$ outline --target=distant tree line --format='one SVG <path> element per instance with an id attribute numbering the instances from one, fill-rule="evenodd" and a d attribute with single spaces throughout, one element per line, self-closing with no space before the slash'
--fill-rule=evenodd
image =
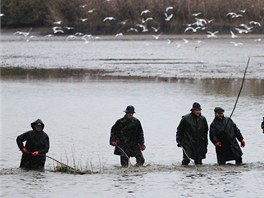
<path id="1" fill-rule="evenodd" d="M 207 22 L 211 22 L 210 27 L 210 31 L 220 30 L 222 33 L 229 32 L 231 27 L 239 26 L 240 24 L 244 24 L 249 27 L 252 21 L 259 23 L 254 28 L 254 33 L 263 33 L 264 13 L 264 0 L 170 0 L 1 0 L 1 28 L 8 28 L 33 27 L 52 27 L 56 25 L 63 27 L 72 27 L 72 32 L 82 32 L 94 34 L 111 34 L 121 32 L 129 33 L 138 32 L 144 33 L 144 26 L 147 34 L 151 30 L 166 33 L 183 33 L 186 28 L 194 23 L 199 19 L 206 19 Z M 238 14 L 238 16 L 230 15 L 226 15 L 231 12 Z M 112 19 L 106 20 L 106 17 L 113 17 Z M 145 10 L 149 10 L 149 12 L 141 13 Z M 198 12 L 199 15 L 195 16 Z M 170 9 L 166 8 L 173 7 Z"/>

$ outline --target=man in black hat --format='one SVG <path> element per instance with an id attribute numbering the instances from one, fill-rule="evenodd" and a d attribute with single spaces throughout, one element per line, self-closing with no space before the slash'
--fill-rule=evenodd
<path id="1" fill-rule="evenodd" d="M 141 151 L 144 151 L 146 147 L 144 144 L 144 137 L 143 130 L 141 124 L 139 120 L 133 116 L 135 112 L 135 108 L 131 105 L 129 105 L 124 112 L 125 112 L 125 116 L 122 118 L 116 121 L 116 123 L 112 126 L 111 130 L 110 141 L 110 145 L 115 146 L 115 149 L 114 154 L 116 155 L 120 155 L 120 159 L 121 165 L 122 167 L 126 167 L 128 166 L 129 158 L 131 157 L 135 157 L 137 162 L 136 164 L 137 166 L 141 166 L 144 164 L 145 160 Z"/>
<path id="2" fill-rule="evenodd" d="M 215 117 L 213 121 L 210 126 L 210 139 L 211 141 L 215 146 L 217 157 L 217 161 L 219 165 L 223 165 L 227 162 L 225 161 L 235 160 L 236 164 L 242 164 L 242 152 L 237 141 L 237 138 L 241 143 L 241 147 L 245 147 L 245 142 L 243 137 L 240 131 L 232 119 L 224 116 L 224 109 L 220 107 L 216 107 L 214 110 L 215 114 Z"/>
<path id="3" fill-rule="evenodd" d="M 46 159 L 45 154 L 48 152 L 49 148 L 49 138 L 47 134 L 43 131 L 44 127 L 44 123 L 39 119 L 31 123 L 32 130 L 26 132 L 18 136 L 16 140 L 18 146 L 22 153 L 21 163 L 20 164 L 20 168 L 29 169 L 29 170 L 38 169 L 43 169 L 45 164 Z M 26 142 L 25 147 L 23 143 L 25 140 Z"/>
<path id="4" fill-rule="evenodd" d="M 195 102 L 192 107 L 191 111 L 192 112 L 188 114 L 183 116 L 177 128 L 176 137 L 177 146 L 182 147 L 183 151 L 183 156 L 182 165 L 188 165 L 190 161 L 190 159 L 194 159 L 195 164 L 202 164 L 202 159 L 205 159 L 207 151 L 208 139 L 208 126 L 207 121 L 205 117 L 201 115 L 201 106 L 199 103 Z"/>

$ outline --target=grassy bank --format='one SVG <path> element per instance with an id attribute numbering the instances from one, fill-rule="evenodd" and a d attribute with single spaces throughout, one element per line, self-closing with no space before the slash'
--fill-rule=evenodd
<path id="1" fill-rule="evenodd" d="M 229 32 L 234 27 L 238 27 L 241 23 L 254 27 L 253 33 L 263 33 L 264 13 L 264 1 L 260 0 L 233 0 L 229 1 L 221 0 L 132 0 L 80 0 L 76 1 L 68 0 L 49 0 L 45 1 L 33 0 L 26 0 L 22 1 L 12 0 L 3 0 L 1 6 L 1 12 L 5 15 L 1 17 L 2 27 L 35 26 L 46 26 L 51 28 L 52 26 L 67 27 L 74 27 L 71 29 L 64 29 L 64 33 L 70 33 L 82 32 L 94 34 L 114 34 L 118 33 L 133 34 L 139 32 L 143 33 L 183 33 L 188 24 L 196 23 L 196 18 L 206 19 L 207 23 L 206 27 L 209 31 L 213 31 L 217 30 L 223 33 Z M 251 21 L 257 21 L 262 26 L 250 24 Z M 239 17 L 227 15 L 230 12 L 235 12 Z M 114 17 L 114 20 L 103 20 L 109 16 Z M 150 11 L 141 15 L 142 11 L 146 9 Z M 143 25 L 149 30 L 144 32 L 144 28 L 139 25 Z M 170 20 L 166 20 L 166 16 L 172 15 Z M 193 16 L 194 13 L 202 13 L 197 16 Z M 173 8 L 166 11 L 169 6 Z M 148 20 L 144 22 L 147 18 L 153 18 Z M 209 23 L 208 21 L 213 19 L 213 21 Z M 157 32 L 153 28 L 158 28 Z"/>

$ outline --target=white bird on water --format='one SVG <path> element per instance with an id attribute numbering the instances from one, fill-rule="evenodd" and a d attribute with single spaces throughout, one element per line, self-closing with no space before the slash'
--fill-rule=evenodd
<path id="1" fill-rule="evenodd" d="M 118 33 L 114 36 L 116 37 L 123 36 L 123 33 Z"/>
<path id="2" fill-rule="evenodd" d="M 240 43 L 239 41 L 239 43 L 231 41 L 230 43 L 232 43 L 235 47 L 243 45 L 243 43 Z"/>
<path id="3" fill-rule="evenodd" d="M 31 33 L 32 29 L 31 27 L 28 32 L 17 31 L 13 34 L 18 35 L 23 35 L 25 39 L 26 40 L 30 33 Z"/>

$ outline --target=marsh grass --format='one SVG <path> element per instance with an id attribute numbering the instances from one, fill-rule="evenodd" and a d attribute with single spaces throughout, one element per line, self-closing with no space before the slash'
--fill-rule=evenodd
<path id="1" fill-rule="evenodd" d="M 93 174 L 104 173 L 104 165 L 99 157 L 99 163 L 96 167 L 93 163 L 93 160 L 91 159 L 86 159 L 86 163 L 84 164 L 82 163 L 83 157 L 81 156 L 79 160 L 76 160 L 76 156 L 74 155 L 73 154 L 70 161 L 67 155 L 66 156 L 66 161 L 65 165 L 61 163 L 57 163 L 53 165 L 53 170 L 51 171 L 58 172 L 72 174 Z M 60 161 L 62 162 L 63 160 L 61 159 Z"/>

